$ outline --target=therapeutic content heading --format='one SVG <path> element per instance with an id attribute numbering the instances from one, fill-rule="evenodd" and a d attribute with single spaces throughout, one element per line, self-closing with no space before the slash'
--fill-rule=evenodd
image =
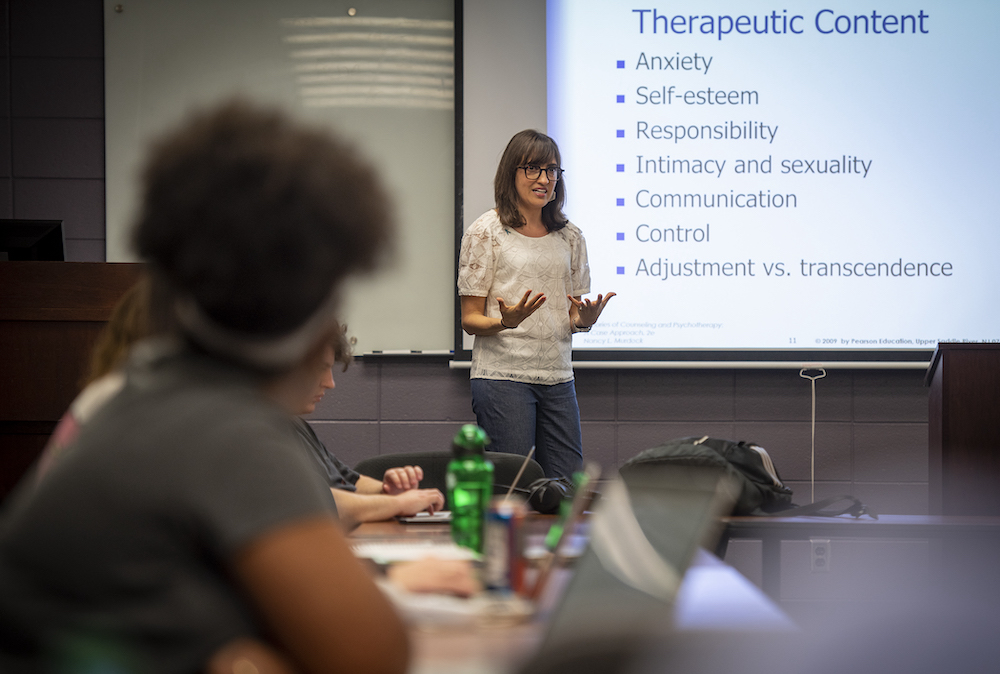
<path id="1" fill-rule="evenodd" d="M 917 35 L 930 33 L 930 16 L 922 9 L 903 14 L 895 13 L 883 13 L 873 9 L 870 13 L 858 14 L 826 8 L 819 10 L 809 18 L 799 14 L 789 15 L 788 10 L 775 10 L 768 14 L 742 15 L 687 15 L 663 13 L 654 8 L 630 10 L 636 15 L 638 32 L 642 34 L 685 35 L 711 35 L 720 40 L 727 36 L 740 35 L 792 35 L 814 32 L 825 35 Z"/>

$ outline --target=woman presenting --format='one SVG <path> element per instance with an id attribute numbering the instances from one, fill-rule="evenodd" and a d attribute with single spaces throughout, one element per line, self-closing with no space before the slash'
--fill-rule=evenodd
<path id="1" fill-rule="evenodd" d="M 515 134 L 506 147 L 494 179 L 496 208 L 485 213 L 468 228 L 462 240 L 458 281 L 464 331 L 476 336 L 472 359 L 471 381 L 473 409 L 480 424 L 492 438 L 491 450 L 526 455 L 534 445 L 537 459 L 548 477 L 568 476 L 582 468 L 582 436 L 571 361 L 571 333 L 589 331 L 614 293 L 598 295 L 596 301 L 580 298 L 591 290 L 585 237 L 562 213 L 565 191 L 558 147 L 551 138 L 532 129 Z"/>

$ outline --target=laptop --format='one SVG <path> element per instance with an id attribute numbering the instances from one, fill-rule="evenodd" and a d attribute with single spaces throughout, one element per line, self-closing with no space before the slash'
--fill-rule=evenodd
<path id="1" fill-rule="evenodd" d="M 544 660 L 549 653 L 557 653 L 585 644 L 634 641 L 650 636 L 665 634 L 671 629 L 674 613 L 674 602 L 684 574 L 702 545 L 711 548 L 720 531 L 720 517 L 732 506 L 731 491 L 725 483 L 723 471 L 715 467 L 689 466 L 646 466 L 604 486 L 590 523 L 590 542 L 582 557 L 576 563 L 572 577 L 551 614 L 538 658 Z"/>

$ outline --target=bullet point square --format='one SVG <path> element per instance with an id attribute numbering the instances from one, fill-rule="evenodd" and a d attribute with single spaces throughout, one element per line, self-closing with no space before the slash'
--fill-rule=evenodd
<path id="1" fill-rule="evenodd" d="M 624 232 L 620 232 L 616 233 L 616 240 L 620 241 L 624 241 L 625 237 L 625 236 Z"/>
<path id="2" fill-rule="evenodd" d="M 618 275 L 624 275 L 625 271 L 624 267 L 619 265 L 616 269 L 617 276 Z"/>
<path id="3" fill-rule="evenodd" d="M 625 171 L 625 167 L 624 164 L 617 164 L 616 167 L 616 172 L 617 172 L 621 173 Z"/>
<path id="4" fill-rule="evenodd" d="M 617 103 L 624 103 L 625 101 L 625 96 L 623 95 L 617 95 Z"/>
<path id="5" fill-rule="evenodd" d="M 624 138 L 625 134 L 625 130 L 623 129 L 620 129 L 616 130 L 616 137 L 619 138 Z"/>
<path id="6" fill-rule="evenodd" d="M 617 198 L 616 201 L 616 206 L 624 206 L 624 198 Z"/>
<path id="7" fill-rule="evenodd" d="M 618 60 L 617 63 L 617 68 L 620 69 L 624 69 L 625 67 L 625 61 L 623 60 Z"/>

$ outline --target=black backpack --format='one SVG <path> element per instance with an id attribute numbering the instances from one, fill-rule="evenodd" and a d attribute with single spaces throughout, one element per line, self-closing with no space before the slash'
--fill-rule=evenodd
<path id="1" fill-rule="evenodd" d="M 760 515 L 792 508 L 792 490 L 784 485 L 766 451 L 752 443 L 730 441 L 706 436 L 701 438 L 693 437 L 679 438 L 646 450 L 629 460 L 621 467 L 620 472 L 627 483 L 629 472 L 650 464 L 702 465 L 722 468 L 735 485 L 739 485 L 733 509 L 733 515 Z"/>
<path id="2" fill-rule="evenodd" d="M 847 514 L 857 517 L 866 514 L 877 520 L 877 515 L 855 497 L 845 495 L 833 497 L 804 506 L 795 506 L 792 502 L 792 490 L 785 486 L 765 449 L 753 443 L 732 441 L 706 436 L 675 439 L 642 452 L 625 463 L 619 471 L 626 482 L 631 471 L 641 470 L 643 465 L 653 464 L 700 465 L 721 467 L 739 488 L 731 515 L 805 516 L 835 516 Z"/>

